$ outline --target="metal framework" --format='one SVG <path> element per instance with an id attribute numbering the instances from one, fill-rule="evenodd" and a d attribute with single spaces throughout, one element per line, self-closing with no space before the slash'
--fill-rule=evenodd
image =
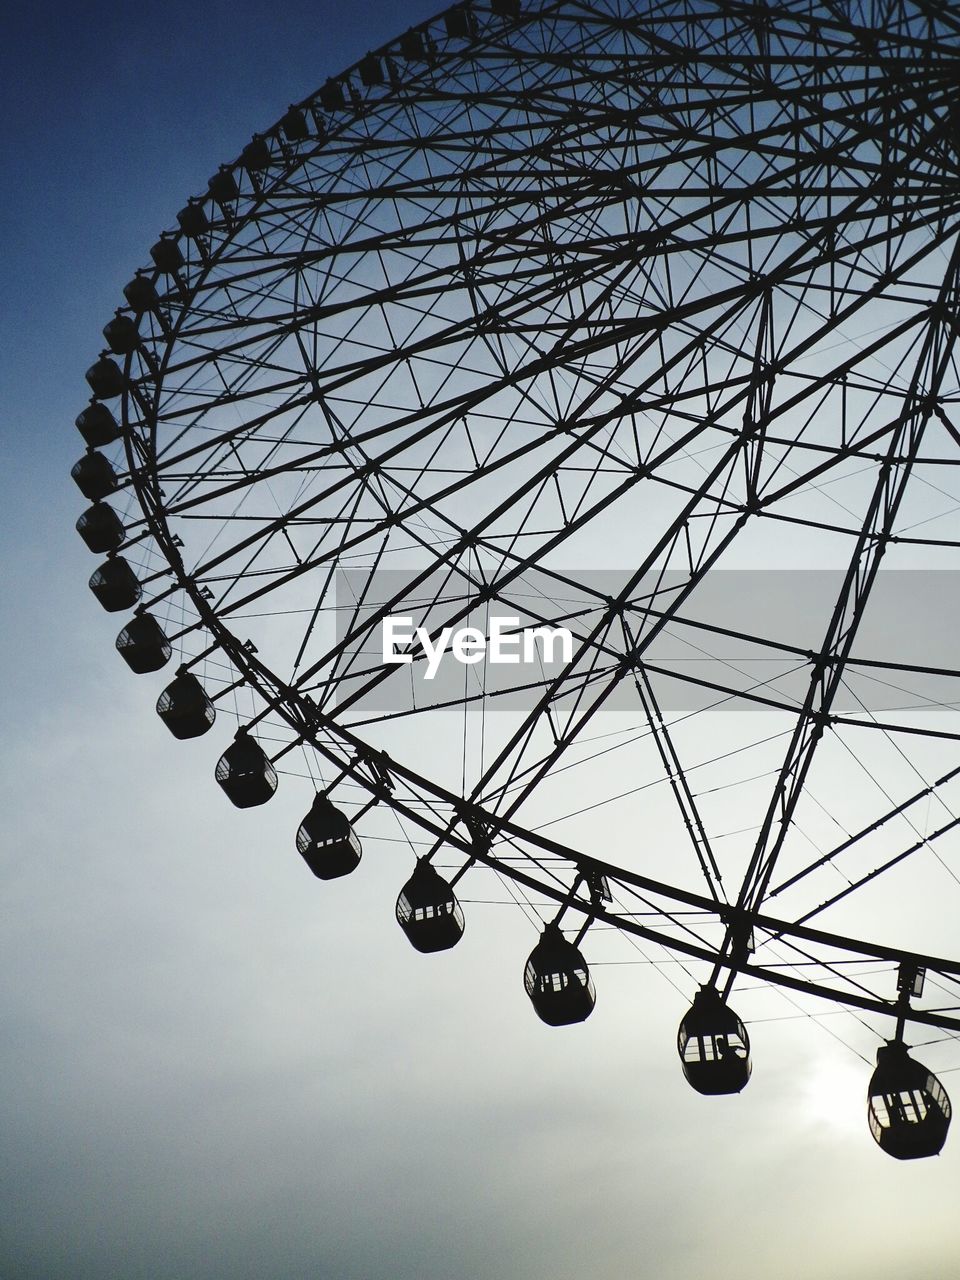
<path id="1" fill-rule="evenodd" d="M 955 568 L 960 536 L 957 336 L 960 305 L 960 19 L 947 3 L 688 0 L 500 1 L 457 6 L 367 57 L 287 112 L 187 205 L 127 294 L 138 335 L 122 355 L 117 507 L 148 612 L 221 712 L 255 734 L 280 771 L 324 781 L 351 815 L 378 801 L 421 843 L 472 876 L 490 867 L 510 892 L 558 911 L 664 948 L 730 987 L 738 975 L 950 1032 L 960 1030 L 960 962 L 924 953 L 959 897 L 956 664 L 870 621 L 882 564 L 913 574 Z M 545 669 L 514 702 L 478 668 L 431 700 L 405 667 L 376 659 L 381 620 L 408 614 L 432 632 L 488 617 L 492 606 L 574 632 L 572 661 Z M 927 999 L 904 1005 L 893 975 L 925 967 Z M 812 603 L 786 621 L 776 602 L 795 578 Z"/>

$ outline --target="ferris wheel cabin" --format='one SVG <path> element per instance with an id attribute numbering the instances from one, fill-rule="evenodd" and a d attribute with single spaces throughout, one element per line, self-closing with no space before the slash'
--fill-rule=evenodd
<path id="1" fill-rule="evenodd" d="M 128 304 L 137 313 L 156 310 L 159 306 L 160 299 L 155 286 L 149 276 L 139 273 L 124 286 L 123 293 Z M 172 244 L 176 248 L 175 242 L 161 241 L 166 245 Z"/>
<path id="2" fill-rule="evenodd" d="M 185 260 L 176 238 L 171 236 L 162 236 L 152 247 L 150 251 L 151 257 L 158 269 L 168 275 L 173 274 L 182 268 L 185 264 Z"/>
<path id="3" fill-rule="evenodd" d="M 94 400 L 76 417 L 75 424 L 86 444 L 92 448 L 105 446 L 119 439 L 121 432 L 112 412 L 103 404 Z"/>
<path id="4" fill-rule="evenodd" d="M 944 1145 L 951 1118 L 951 1106 L 947 1093 L 935 1075 L 911 1056 L 901 1041 L 891 1041 L 877 1049 L 877 1065 L 868 1087 L 868 1122 L 872 1136 L 884 1152 L 900 1160 L 921 1158 L 938 1154 Z"/>
<path id="5" fill-rule="evenodd" d="M 161 694 L 156 705 L 157 713 L 175 738 L 183 740 L 200 736 L 208 731 L 213 725 L 216 713 L 212 702 L 198 679 L 189 672 L 182 672 Z"/>
<path id="6" fill-rule="evenodd" d="M 425 860 L 419 860 L 413 873 L 399 894 L 396 906 L 396 918 L 411 944 L 419 951 L 426 953 L 449 949 L 459 941 L 464 929 L 464 918 L 462 910 L 451 885 Z"/>
<path id="7" fill-rule="evenodd" d="M 129 315 L 118 314 L 106 324 L 102 330 L 104 338 L 109 348 L 114 354 L 121 355 L 129 354 L 135 351 L 140 341 L 136 323 Z"/>
<path id="8" fill-rule="evenodd" d="M 76 529 L 90 551 L 97 553 L 105 553 L 117 550 L 123 543 L 125 536 L 125 528 L 115 510 L 106 503 L 96 502 L 85 510 L 76 522 Z"/>
<path id="9" fill-rule="evenodd" d="M 91 501 L 97 501 L 116 491 L 119 484 L 119 479 L 111 463 L 103 454 L 95 450 L 90 450 L 71 468 L 71 477 L 84 496 Z"/>
<path id="10" fill-rule="evenodd" d="M 161 669 L 171 657 L 172 649 L 168 639 L 156 619 L 151 614 L 143 613 L 133 618 L 120 632 L 116 641 L 116 648 L 131 670 L 139 675 Z"/>
<path id="11" fill-rule="evenodd" d="M 95 396 L 102 398 L 112 398 L 120 396 L 124 391 L 126 384 L 126 379 L 122 371 L 115 361 L 107 356 L 102 356 L 86 372 L 86 379 Z"/>
<path id="12" fill-rule="evenodd" d="M 546 924 L 539 941 L 529 956 L 524 973 L 524 986 L 537 1014 L 543 1022 L 553 1026 L 573 1024 L 585 1020 L 593 1010 L 595 1003 L 595 989 L 586 962 L 578 948 L 565 938 L 556 924 Z"/>
<path id="13" fill-rule="evenodd" d="M 352 872 L 360 862 L 362 851 L 361 843 L 345 814 L 333 805 L 326 795 L 318 794 L 298 830 L 296 839 L 297 849 L 314 875 L 323 880 L 339 878 Z"/>
<path id="14" fill-rule="evenodd" d="M 743 1089 L 750 1078 L 752 1068 L 748 1035 L 745 1026 L 712 986 L 704 986 L 697 992 L 692 1005 L 679 1024 L 677 1044 L 684 1076 L 693 1088 L 701 1094 L 714 1095 L 737 1093 Z"/>
<path id="15" fill-rule="evenodd" d="M 276 791 L 278 780 L 276 771 L 271 761 L 253 737 L 242 729 L 220 758 L 216 767 L 215 776 L 216 780 L 233 804 L 239 808 L 255 807 L 267 802 Z"/>
<path id="16" fill-rule="evenodd" d="M 309 130 L 304 113 L 294 106 L 291 106 L 280 122 L 284 135 L 289 142 L 297 142 L 306 140 L 309 136 Z"/>
<path id="17" fill-rule="evenodd" d="M 88 585 L 102 607 L 109 612 L 115 612 L 133 607 L 140 601 L 142 591 L 140 583 L 128 562 L 123 556 L 116 555 L 111 557 L 98 567 L 91 576 Z"/>

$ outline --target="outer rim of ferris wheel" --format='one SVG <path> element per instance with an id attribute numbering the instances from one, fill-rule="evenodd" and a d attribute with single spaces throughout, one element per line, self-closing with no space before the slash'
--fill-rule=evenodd
<path id="1" fill-rule="evenodd" d="M 504 0 L 491 6 L 457 6 L 362 59 L 255 138 L 184 210 L 129 288 L 118 331 L 119 383 L 102 370 L 94 404 L 118 401 L 126 471 L 119 484 L 140 506 L 115 550 L 142 552 L 140 617 L 179 608 L 182 623 L 165 637 L 180 649 L 182 674 L 215 655 L 232 670 L 221 693 L 241 684 L 257 694 L 260 709 L 240 727 L 255 732 L 273 718 L 287 733 L 273 760 L 305 745 L 441 846 L 541 893 L 586 922 L 602 921 L 730 975 L 741 974 L 895 1017 L 903 1001 L 841 967 L 864 958 L 957 981 L 960 963 L 857 939 L 768 912 L 780 850 L 822 735 L 844 722 L 833 706 L 883 553 L 891 542 L 907 483 L 933 430 L 955 431 L 944 395 L 953 367 L 958 299 L 957 23 L 945 5 L 880 4 L 852 20 L 840 5 L 654 4 L 618 17 L 602 6 L 559 3 L 524 8 Z M 701 893 L 626 869 L 530 829 L 481 785 L 461 795 L 375 748 L 301 672 L 273 671 L 232 621 L 227 592 L 243 586 L 245 606 L 280 598 L 278 588 L 336 559 L 331 552 L 263 574 L 255 560 L 290 535 L 300 513 L 292 510 L 220 545 L 205 563 L 184 559 L 184 519 L 204 509 L 204 488 L 242 496 L 291 471 L 283 425 L 305 406 L 330 399 L 308 354 L 296 376 L 270 353 L 324 324 L 330 352 L 349 344 L 352 320 L 405 296 L 402 274 L 351 295 L 350 271 L 365 255 L 410 253 L 412 222 L 382 229 L 366 208 L 342 216 L 352 202 L 454 200 L 452 177 L 463 184 L 454 237 L 442 209 L 414 266 L 429 300 L 417 314 L 435 323 L 424 339 L 413 324 L 397 350 L 405 361 L 468 350 L 488 383 L 445 399 L 442 382 L 426 405 L 434 434 L 491 394 L 529 398 L 533 380 L 561 371 L 599 384 L 550 424 L 564 448 L 549 461 L 610 457 L 603 431 L 643 396 L 678 402 L 664 369 L 689 369 L 692 355 L 732 371 L 715 404 L 680 437 L 684 448 L 710 425 L 723 448 L 721 460 L 670 525 L 602 624 L 582 630 L 581 694 L 601 689 L 533 770 L 534 782 L 554 769 L 621 680 L 634 679 L 705 877 Z M 728 897 L 642 661 L 648 644 L 673 615 L 637 609 L 640 624 L 615 647 L 609 634 L 643 572 L 655 572 L 710 508 L 724 531 L 689 552 L 691 590 L 750 519 L 770 516 L 802 486 L 792 477 L 772 500 L 761 484 L 764 451 L 777 442 L 775 383 L 849 314 L 902 289 L 939 254 L 943 273 L 908 299 L 893 393 L 901 410 L 884 424 L 850 422 L 833 454 L 814 438 L 792 440 L 811 484 L 840 459 L 870 460 L 878 475 L 864 514 L 838 528 L 855 547 L 739 892 Z M 392 457 L 392 433 L 412 430 L 413 404 L 396 402 L 396 422 L 328 422 L 328 437 L 296 455 L 297 469 L 329 464 L 345 471 L 338 494 L 368 494 Z M 495 536 L 450 512 L 474 481 L 463 475 L 422 501 L 423 465 L 412 482 L 398 482 L 358 546 L 428 512 L 463 553 L 490 552 Z M 560 163 L 586 125 L 614 134 L 627 99 L 632 125 L 662 150 L 650 160 L 634 148 L 635 167 L 602 165 L 600 147 Z M 891 348 L 887 334 L 811 378 L 794 398 L 809 405 L 861 378 L 861 393 L 892 393 L 864 368 Z M 291 294 L 291 263 L 304 263 L 307 223 L 320 205 L 347 230 L 322 242 L 332 298 Z M 549 529 L 533 550 L 506 556 L 494 584 L 460 570 L 462 581 L 493 596 L 567 538 L 578 518 Z M 652 334 L 664 345 L 663 368 L 628 395 L 602 359 L 615 346 L 636 361 Z M 484 158 L 437 174 L 402 169 L 428 145 L 421 118 L 438 115 L 443 146 Z M 618 459 L 624 494 L 670 465 L 679 452 L 675 440 L 659 454 Z M 757 949 L 784 938 L 817 969 L 815 981 L 758 960 Z M 791 348 L 773 300 L 798 295 L 786 328 L 809 320 L 814 290 L 824 298 L 822 325 Z M 367 387 L 391 362 L 385 346 L 362 362 L 353 347 L 339 374 Z M 376 155 L 394 190 L 338 193 L 334 182 L 363 172 Z M 612 207 L 652 198 L 656 216 L 628 223 L 625 245 L 605 221 Z M 723 935 L 711 945 L 679 919 L 680 907 L 708 915 Z M 953 1010 L 907 1008 L 911 1020 L 957 1031 Z M 603 321 L 579 333 L 571 293 L 578 288 Z M 566 688 L 544 683 L 534 715 L 542 724 Z M 547 350 L 523 317 L 527 310 L 563 335 Z M 440 314 L 438 301 L 456 278 L 465 311 Z M 637 902 L 659 909 L 672 934 L 636 919 Z M 520 759 L 529 722 L 518 730 L 501 763 Z M 880 817 L 884 822 L 919 803 L 922 787 Z M 659 313 L 652 306 L 653 262 L 663 274 Z M 253 569 L 217 575 L 249 550 Z M 722 77 L 727 97 L 707 101 L 712 75 Z M 768 225 L 743 222 L 752 201 L 763 209 Z M 645 54 L 626 59 L 623 41 L 643 38 Z M 223 415 L 242 404 L 245 420 L 222 428 Z M 822 272 L 848 273 L 848 284 L 823 285 Z M 522 87 L 525 118 L 499 125 L 514 111 Z M 716 41 L 679 39 L 698 25 Z M 477 116 L 468 131 L 454 126 L 467 109 Z M 381 131 L 410 121 L 407 139 Z M 523 457 L 544 446 L 531 430 Z M 611 886 L 626 899 L 618 909 L 606 899 Z M 520 205 L 519 230 L 501 224 Z M 590 50 L 594 81 L 577 58 Z M 703 261 L 728 281 L 715 288 Z M 663 226 L 669 200 L 683 211 Z M 524 279 L 524 255 L 537 265 Z"/>

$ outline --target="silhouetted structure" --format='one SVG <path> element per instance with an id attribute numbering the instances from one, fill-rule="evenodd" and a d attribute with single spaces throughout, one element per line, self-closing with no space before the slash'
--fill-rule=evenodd
<path id="1" fill-rule="evenodd" d="M 828 36 L 796 7 L 612 4 L 553 8 L 512 0 L 459 3 L 361 58 L 247 142 L 182 209 L 128 285 L 87 378 L 93 397 L 75 420 L 88 450 L 70 472 L 89 506 L 76 528 L 102 562 L 88 584 L 107 612 L 140 609 L 116 642 L 134 672 L 164 667 L 173 648 L 155 616 L 176 618 L 176 643 L 193 655 L 155 704 L 175 738 L 199 737 L 215 723 L 214 701 L 186 665 L 243 692 L 246 723 L 269 726 L 277 760 L 294 748 L 382 805 L 462 868 L 449 882 L 422 859 L 396 901 L 397 921 L 419 952 L 455 946 L 465 925 L 454 887 L 476 862 L 575 913 L 700 960 L 729 994 L 740 975 L 899 1019 L 895 1040 L 880 1050 L 869 1093 L 869 1126 L 880 1147 L 900 1160 L 938 1153 L 950 1122 L 946 1091 L 901 1043 L 906 1018 L 960 1031 L 953 1006 L 911 1010 L 926 966 L 955 984 L 959 962 L 903 953 L 896 1005 L 883 986 L 894 947 L 812 928 L 809 920 L 916 849 L 867 854 L 958 776 L 960 767 L 910 795 L 914 779 L 837 827 L 847 837 L 808 862 L 801 850 L 809 773 L 831 749 L 825 725 L 867 723 L 838 713 L 849 663 L 859 684 L 859 633 L 883 555 L 898 544 L 957 550 L 946 509 L 914 538 L 916 482 L 952 475 L 956 432 L 941 410 L 952 389 L 960 258 L 943 256 L 956 180 L 956 32 L 945 4 L 831 13 Z M 409 707 L 390 762 L 369 696 L 407 677 L 368 668 L 372 593 L 364 587 L 351 611 L 327 592 L 335 568 L 389 565 L 416 546 L 426 574 L 375 605 L 457 625 L 476 604 L 514 604 L 519 573 L 554 571 L 569 538 L 576 564 L 585 545 L 624 548 L 623 578 L 582 634 L 565 673 L 545 679 L 519 723 L 500 739 L 486 719 L 478 757 L 465 722 L 461 776 L 431 759 L 437 699 Z M 829 586 L 824 628 L 796 637 L 772 609 L 709 616 L 709 576 L 735 538 L 773 540 L 780 520 L 793 538 L 829 536 L 850 548 L 840 592 Z M 659 703 L 660 679 L 706 692 L 708 706 L 777 708 L 795 726 L 789 736 L 756 736 L 772 781 L 738 885 L 726 880 L 712 795 L 741 784 L 725 761 L 746 748 L 739 734 L 693 766 L 696 723 L 677 731 Z M 749 1035 L 712 984 L 699 990 L 676 1035 L 685 1080 L 702 1095 L 739 1093 L 751 1077 Z M 616 799 L 624 822 L 648 832 L 661 815 L 639 795 L 668 780 L 694 856 L 616 868 L 579 814 Z M 561 1026 L 588 1018 L 596 998 L 586 961 L 556 922 L 545 927 L 524 971 L 525 989 L 543 1022 Z M 760 685 L 725 659 L 718 679 L 661 669 L 647 647 L 679 627 L 754 647 L 806 685 L 802 697 L 777 677 Z M 589 725 L 626 690 L 653 752 L 635 789 L 609 796 Z M 347 816 L 319 794 L 296 832 L 297 850 L 320 880 L 353 872 L 362 850 Z M 245 728 L 219 760 L 215 778 L 236 807 L 263 805 L 278 787 L 274 763 Z M 873 873 L 819 893 L 856 845 Z M 464 714 L 500 691 L 463 684 Z M 543 623 L 587 616 L 565 597 Z M 881 727 L 889 742 L 918 728 L 905 718 Z M 328 609 L 350 620 L 329 649 Z M 796 884 L 777 919 L 765 905 Z M 893 668 L 928 676 L 893 651 Z M 837 481 L 850 502 L 823 504 Z"/>

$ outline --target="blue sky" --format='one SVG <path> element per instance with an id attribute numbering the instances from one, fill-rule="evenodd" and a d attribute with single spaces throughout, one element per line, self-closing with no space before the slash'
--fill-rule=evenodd
<path id="1" fill-rule="evenodd" d="M 279 841 L 299 817 L 281 797 L 264 811 L 237 814 L 215 792 L 203 744 L 174 744 L 151 711 L 158 687 L 129 676 L 113 651 L 114 625 L 85 588 L 92 561 L 72 530 L 82 505 L 68 472 L 83 449 L 72 420 L 88 396 L 83 378 L 125 283 L 188 196 L 288 104 L 434 8 L 407 4 L 41 4 L 9 16 L 3 58 L 2 330 L 4 597 L 3 873 L 6 938 L 1 976 L 4 1152 L 0 1273 L 14 1280 L 211 1280 L 315 1275 L 333 1280 L 545 1280 L 773 1276 L 780 1280 L 948 1280 L 960 1251 L 960 1139 L 937 1160 L 904 1167 L 881 1157 L 864 1129 L 864 1065 L 806 1020 L 773 1022 L 755 1036 L 756 1073 L 745 1096 L 711 1103 L 685 1088 L 671 1049 L 679 1012 L 674 991 L 649 967 L 605 971 L 602 998 L 590 1023 L 554 1034 L 533 1019 L 518 979 L 529 936 L 516 919 L 488 915 L 448 957 L 413 956 L 391 919 L 396 874 L 384 861 L 366 860 L 363 874 L 317 893 Z"/>

